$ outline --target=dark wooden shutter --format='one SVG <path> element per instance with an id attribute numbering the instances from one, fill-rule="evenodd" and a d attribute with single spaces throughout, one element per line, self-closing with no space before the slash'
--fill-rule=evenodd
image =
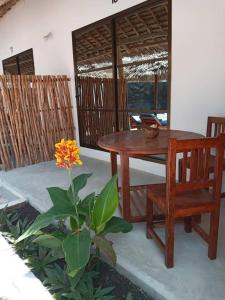
<path id="1" fill-rule="evenodd" d="M 19 74 L 17 59 L 14 55 L 13 57 L 3 60 L 3 71 L 5 75 L 11 75 L 9 74 L 15 75 Z"/>
<path id="2" fill-rule="evenodd" d="M 26 51 L 19 54 L 18 57 L 19 66 L 20 74 L 27 75 L 31 75 L 35 74 L 34 66 L 33 51 L 34 50 L 30 49 Z"/>
<path id="3" fill-rule="evenodd" d="M 30 75 L 34 75 L 35 73 L 34 64 L 33 53 L 33 49 L 28 49 L 30 50 L 27 50 L 18 54 L 8 58 L 2 61 L 3 65 L 3 70 L 4 74 L 19 75 L 17 74 Z"/>

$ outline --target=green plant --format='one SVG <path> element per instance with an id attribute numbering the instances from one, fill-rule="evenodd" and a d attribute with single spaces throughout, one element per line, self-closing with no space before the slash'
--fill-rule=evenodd
<path id="1" fill-rule="evenodd" d="M 46 278 L 44 281 L 44 283 L 53 294 L 56 299 L 62 299 L 91 300 L 116 300 L 116 298 L 110 294 L 114 288 L 95 288 L 93 284 L 93 279 L 99 274 L 93 271 L 91 272 L 85 272 L 81 271 L 74 277 L 68 276 L 67 271 L 59 266 L 60 265 L 55 264 L 54 265 L 45 269 L 46 274 Z"/>
<path id="2" fill-rule="evenodd" d="M 81 199 L 79 192 L 86 186 L 87 181 L 91 174 L 82 174 L 74 178 L 72 176 L 72 166 L 78 164 L 82 164 L 79 155 L 79 149 L 74 141 L 67 141 L 63 140 L 56 145 L 57 150 L 55 156 L 57 160 L 57 165 L 67 169 L 69 174 L 70 184 L 68 190 L 57 187 L 52 187 L 47 189 L 53 205 L 46 213 L 38 216 L 34 222 L 16 241 L 18 245 L 25 240 L 30 239 L 32 235 L 39 234 L 32 241 L 33 243 L 50 250 L 45 256 L 44 264 L 41 264 L 41 274 L 47 274 L 48 278 L 45 282 L 56 294 L 59 299 L 70 299 L 111 300 L 116 298 L 108 294 L 113 290 L 111 288 L 103 289 L 100 288 L 96 289 L 93 284 L 93 274 L 90 270 L 93 256 L 91 252 L 95 252 L 98 257 L 101 253 L 110 260 L 112 264 L 116 265 L 116 255 L 113 248 L 113 243 L 105 237 L 109 233 L 124 233 L 128 232 L 132 229 L 132 225 L 123 219 L 113 216 L 118 206 L 117 176 L 112 177 L 99 194 L 92 193 Z M 55 253 L 60 253 L 60 258 L 64 257 L 66 273 L 59 270 L 60 267 L 56 264 L 52 267 L 54 261 Z M 57 221 L 60 229 L 50 233 L 39 232 L 40 230 Z M 37 270 L 38 266 L 35 260 L 39 261 L 41 257 L 37 256 L 31 263 Z M 45 267 L 50 264 L 50 268 Z M 67 224 L 68 229 L 64 226 Z"/>
<path id="3" fill-rule="evenodd" d="M 126 300 L 133 300 L 133 297 L 131 293 L 128 293 L 127 298 L 126 296 Z"/>
<path id="4" fill-rule="evenodd" d="M 49 228 L 47 229 L 53 233 L 38 232 L 38 236 L 29 237 L 26 241 L 26 247 L 23 246 L 25 241 L 24 240 L 17 244 L 17 250 L 22 257 L 26 259 L 27 264 L 35 274 L 58 300 L 78 299 L 87 300 L 117 300 L 117 298 L 110 294 L 114 291 L 112 287 L 106 288 L 97 287 L 94 285 L 94 281 L 99 274 L 98 272 L 94 271 L 96 264 L 92 262 L 97 260 L 92 255 L 93 261 L 89 261 L 89 265 L 84 269 L 83 269 L 74 277 L 68 276 L 64 262 L 62 259 L 64 256 L 61 249 L 58 245 L 57 240 L 54 240 L 54 236 L 60 239 L 63 239 L 65 227 L 58 223 L 59 226 Z M 27 219 L 21 220 L 17 212 L 13 212 L 7 213 L 6 208 L 4 211 L 0 211 L 0 213 L 3 218 L 1 223 L 5 230 L 3 233 L 14 246 L 15 239 L 20 235 L 20 233 L 25 231 L 30 224 Z M 126 300 L 132 300 L 130 293 L 126 298 Z M 112 226 L 110 231 L 114 231 Z"/>
<path id="5" fill-rule="evenodd" d="M 31 223 L 32 222 L 29 222 L 27 218 L 23 220 L 19 218 L 19 215 L 15 212 L 8 213 L 2 211 L 2 221 L 4 218 L 4 222 L 2 223 L 3 227 L 7 227 L 7 231 L 3 231 L 2 234 L 16 249 L 19 254 L 25 259 L 32 255 L 36 248 L 32 241 L 34 240 L 34 237 L 30 237 L 27 239 L 19 243 L 15 243 L 16 240 L 30 227 Z"/>
<path id="6" fill-rule="evenodd" d="M 61 251 L 53 251 L 51 248 L 50 250 L 42 247 L 38 245 L 36 245 L 37 252 L 36 250 L 32 255 L 28 257 L 27 262 L 27 264 L 38 278 L 42 281 L 45 279 L 46 275 L 45 268 L 51 266 L 62 258 L 63 256 Z"/>
<path id="7" fill-rule="evenodd" d="M 4 232 L 6 227 L 9 225 L 14 224 L 19 218 L 18 214 L 17 213 L 17 212 L 12 211 L 11 213 L 7 212 L 7 207 L 8 209 L 7 205 L 2 209 L 0 211 L 0 230 Z"/>
<path id="8" fill-rule="evenodd" d="M 47 212 L 37 217 L 34 223 L 17 239 L 17 243 L 21 242 L 56 220 L 64 221 L 67 218 L 70 222 L 70 227 L 67 233 L 60 235 L 44 233 L 34 240 L 47 248 L 62 248 L 67 266 L 67 271 L 70 276 L 74 276 L 88 264 L 90 258 L 91 246 L 99 252 L 108 257 L 114 265 L 116 262 L 116 256 L 111 243 L 105 236 L 109 233 L 128 232 L 132 229 L 132 225 L 120 218 L 113 216 L 118 204 L 117 180 L 117 176 L 112 177 L 102 190 L 98 196 L 92 193 L 83 199 L 79 197 L 80 190 L 86 186 L 87 180 L 92 174 L 83 174 L 76 177 L 72 180 L 68 190 L 65 190 L 57 187 L 47 188 L 53 205 Z"/>

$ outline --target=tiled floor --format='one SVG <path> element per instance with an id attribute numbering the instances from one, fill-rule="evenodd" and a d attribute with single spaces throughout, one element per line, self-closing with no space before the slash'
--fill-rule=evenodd
<path id="1" fill-rule="evenodd" d="M 156 299 L 197 300 L 225 300 L 225 217 L 225 200 L 222 201 L 218 256 L 217 260 L 212 261 L 208 260 L 206 244 L 194 233 L 188 234 L 184 233 L 183 226 L 179 223 L 176 228 L 175 245 L 175 267 L 169 270 L 165 268 L 163 257 L 161 253 L 154 242 L 145 238 L 145 224 L 135 224 L 133 231 L 128 234 L 114 235 L 111 236 L 118 256 L 118 269 L 142 287 Z M 7 184 L 7 188 L 11 188 L 18 193 L 29 200 L 33 206 L 43 211 L 49 208 L 51 204 L 46 191 L 46 187 L 53 186 L 60 186 L 64 187 L 68 185 L 68 181 L 65 171 L 55 167 L 54 162 L 49 162 L 0 173 L 2 184 Z M 99 191 L 104 184 L 110 177 L 110 165 L 105 162 L 84 157 L 84 166 L 74 169 L 74 173 L 79 174 L 85 172 L 93 172 L 93 176 L 90 179 L 87 186 L 83 192 L 85 194 L 94 191 Z M 144 172 L 131 170 L 132 184 L 143 184 L 151 182 L 158 182 L 164 179 Z M 206 216 L 202 219 L 205 227 L 208 224 Z M 163 236 L 163 229 L 158 230 Z"/>

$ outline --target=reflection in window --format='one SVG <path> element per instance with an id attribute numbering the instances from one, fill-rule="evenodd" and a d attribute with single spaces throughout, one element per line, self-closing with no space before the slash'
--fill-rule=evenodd
<path id="1" fill-rule="evenodd" d="M 168 95 L 167 97 L 168 92 L 167 94 L 168 88 L 168 84 L 166 80 L 162 80 L 164 81 L 159 81 L 158 84 L 158 94 L 157 105 L 157 109 L 162 110 L 167 110 L 167 101 Z"/>
<path id="2" fill-rule="evenodd" d="M 139 118 L 144 113 L 146 118 L 153 116 L 160 118 L 162 126 L 166 124 L 169 111 L 168 94 L 168 68 L 169 12 L 168 0 L 145 1 L 147 2 L 128 10 L 77 30 L 73 31 L 73 43 L 77 101 L 80 141 L 82 146 L 96 148 L 97 140 L 103 135 L 117 131 L 131 129 L 131 116 Z"/>
<path id="3" fill-rule="evenodd" d="M 129 83 L 128 81 L 128 110 L 150 110 L 154 109 L 155 104 L 154 101 L 154 83 L 150 82 L 151 81 L 147 82 L 130 81 Z"/>
<path id="4" fill-rule="evenodd" d="M 3 67 L 3 71 L 5 75 L 31 75 L 35 74 L 34 63 L 33 53 L 33 49 L 28 49 L 30 50 L 27 50 L 18 54 L 8 58 L 2 61 Z"/>

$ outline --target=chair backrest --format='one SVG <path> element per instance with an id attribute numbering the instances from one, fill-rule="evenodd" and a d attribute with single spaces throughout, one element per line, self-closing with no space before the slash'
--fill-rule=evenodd
<path id="1" fill-rule="evenodd" d="M 222 166 L 225 138 L 225 134 L 221 134 L 215 138 L 206 138 L 191 140 L 182 140 L 170 139 L 168 152 L 167 173 L 167 194 L 168 202 L 172 201 L 168 199 L 173 199 L 177 193 L 189 191 L 193 190 L 208 189 L 209 187 L 213 187 L 214 198 L 218 200 L 220 197 L 222 181 Z M 209 160 L 211 151 L 215 152 L 215 166 L 214 173 L 209 177 Z M 178 169 L 177 165 L 178 158 L 182 158 L 182 179 L 180 183 L 176 181 Z"/>
<path id="2" fill-rule="evenodd" d="M 221 133 L 225 133 L 225 117 L 215 117 L 209 116 L 208 118 L 207 125 L 207 129 L 206 136 L 209 137 L 215 137 L 219 135 Z"/>

